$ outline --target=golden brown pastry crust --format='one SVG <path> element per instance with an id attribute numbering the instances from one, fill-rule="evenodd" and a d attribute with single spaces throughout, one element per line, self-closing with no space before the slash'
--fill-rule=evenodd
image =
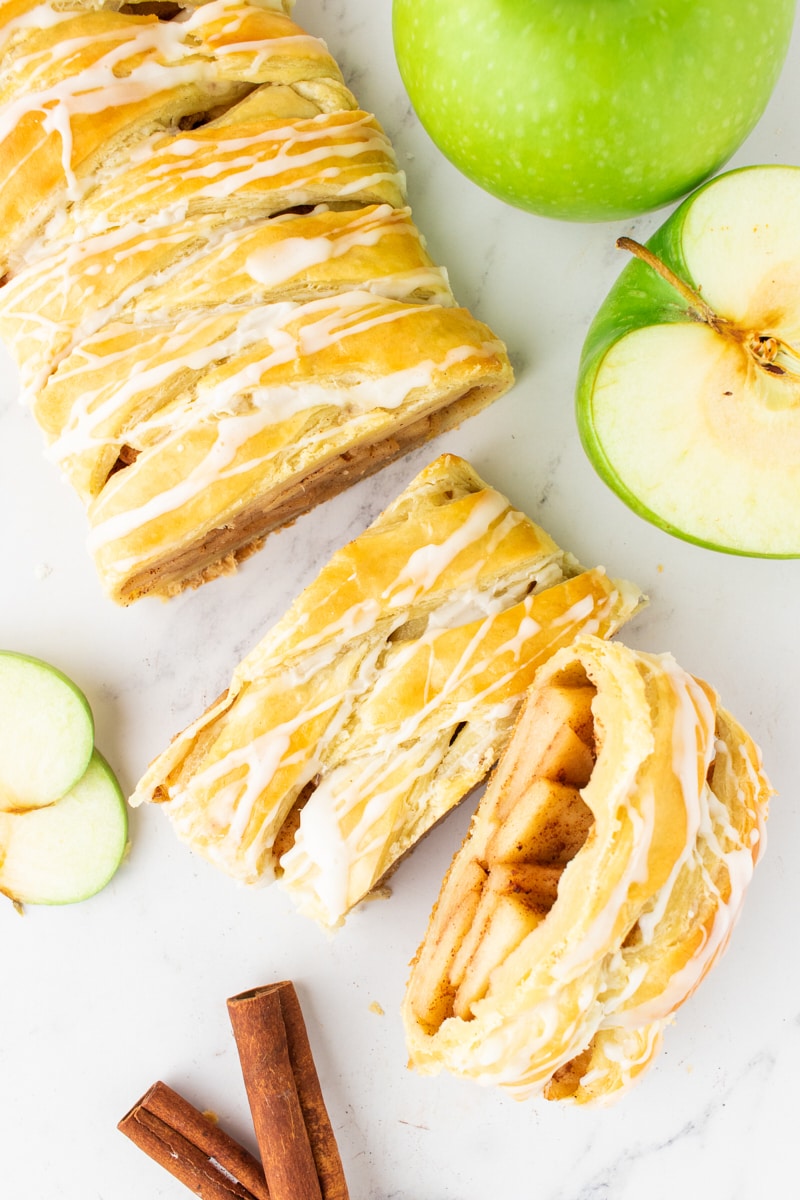
<path id="1" fill-rule="evenodd" d="M 179 833 L 191 846 L 245 883 L 266 882 L 277 876 L 304 912 L 331 927 L 378 884 L 425 832 L 484 778 L 508 737 L 517 704 L 537 665 L 585 628 L 609 635 L 640 606 L 638 589 L 609 580 L 601 570 L 582 571 L 546 534 L 476 475 L 465 461 L 448 455 L 434 461 L 360 537 L 339 551 L 235 672 L 227 691 L 151 765 L 131 801 L 161 801 Z"/>
<path id="2" fill-rule="evenodd" d="M 24 390 L 49 441 L 49 453 L 71 480 L 89 511 L 92 551 L 106 591 L 122 604 L 149 593 L 168 595 L 231 568 L 274 528 L 492 402 L 512 384 L 512 370 L 504 347 L 486 327 L 456 305 L 444 271 L 433 263 L 405 205 L 405 182 L 388 139 L 373 115 L 360 109 L 325 46 L 295 25 L 281 1 L 218 0 L 155 12 L 150 7 L 78 0 L 13 0 L 0 6 L 0 43 L 5 47 L 0 93 L 0 331 L 18 357 Z"/>
<path id="3" fill-rule="evenodd" d="M 762 851 L 770 787 L 756 745 L 720 703 L 715 691 L 681 670 L 670 656 L 646 654 L 582 635 L 538 671 L 513 734 L 444 883 L 425 938 L 412 965 L 403 1013 L 412 1066 L 427 1074 L 445 1067 L 457 1074 L 506 1087 L 519 1098 L 538 1094 L 573 1103 L 606 1103 L 619 1097 L 652 1061 L 674 1011 L 691 994 L 725 948 L 754 867 Z"/>

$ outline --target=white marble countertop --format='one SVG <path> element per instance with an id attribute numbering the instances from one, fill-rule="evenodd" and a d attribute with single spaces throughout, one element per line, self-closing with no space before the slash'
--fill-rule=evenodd
<path id="1" fill-rule="evenodd" d="M 429 1080 L 408 1072 L 398 1011 L 407 972 L 445 868 L 466 827 L 468 811 L 459 811 L 435 831 L 394 876 L 392 899 L 367 904 L 332 938 L 296 914 L 280 890 L 246 891 L 189 853 L 154 807 L 131 813 L 132 854 L 107 889 L 83 905 L 17 911 L 0 904 L 0 1149 L 3 1195 L 16 1200 L 177 1200 L 188 1193 L 116 1131 L 116 1122 L 154 1080 L 164 1079 L 254 1149 L 243 1085 L 224 999 L 254 985 L 291 977 L 298 988 L 354 1200 L 495 1200 L 509 1195 L 547 1200 L 655 1200 L 677 1195 L 715 1200 L 785 1195 L 795 1158 L 796 1073 L 800 1068 L 800 960 L 794 952 L 800 881 L 791 864 L 800 853 L 797 563 L 727 558 L 672 539 L 632 515 L 596 477 L 579 444 L 572 411 L 576 364 L 587 324 L 624 262 L 614 240 L 621 232 L 647 238 L 665 214 L 612 225 L 579 226 L 552 222 L 508 208 L 465 181 L 433 148 L 410 110 L 393 61 L 389 0 L 297 0 L 298 21 L 327 40 L 356 94 L 383 120 L 407 172 L 413 211 L 435 257 L 448 266 L 457 295 L 507 341 L 519 375 L 515 390 L 488 411 L 273 537 L 237 574 L 165 604 L 150 600 L 123 611 L 102 597 L 85 546 L 86 526 L 79 502 L 43 456 L 41 435 L 16 398 L 12 370 L 3 364 L 0 403 L 0 643 L 54 661 L 83 687 L 95 710 L 98 744 L 130 792 L 152 755 L 226 685 L 232 668 L 339 545 L 360 531 L 428 460 L 445 448 L 459 453 L 584 561 L 637 581 L 651 596 L 651 606 L 627 629 L 626 640 L 643 650 L 671 650 L 682 665 L 709 680 L 759 742 L 778 796 L 772 802 L 768 845 L 726 957 L 679 1014 L 657 1063 L 637 1089 L 613 1109 L 586 1111 L 515 1100 L 445 1076 Z M 800 162 L 800 34 L 770 106 L 734 163 Z"/>

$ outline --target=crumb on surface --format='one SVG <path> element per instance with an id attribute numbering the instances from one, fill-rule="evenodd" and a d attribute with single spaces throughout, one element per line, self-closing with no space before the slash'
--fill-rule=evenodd
<path id="1" fill-rule="evenodd" d="M 369 1011 L 377 1015 L 381 1016 L 385 1015 L 384 1009 L 382 1007 L 377 1001 L 373 1001 L 369 1006 Z"/>

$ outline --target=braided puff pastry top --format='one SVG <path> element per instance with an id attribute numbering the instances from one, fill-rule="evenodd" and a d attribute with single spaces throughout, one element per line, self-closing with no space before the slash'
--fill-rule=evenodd
<path id="1" fill-rule="evenodd" d="M 507 749 L 479 805 L 468 837 L 452 864 L 412 969 L 403 1008 L 412 1065 L 429 1074 L 442 1067 L 482 1083 L 503 1085 L 519 1098 L 542 1093 L 550 1099 L 581 1103 L 614 1101 L 652 1061 L 672 1014 L 694 990 L 725 948 L 762 849 L 770 786 L 762 770 L 759 750 L 708 686 L 680 669 L 671 657 L 645 654 L 583 635 L 538 672 Z"/>
<path id="2" fill-rule="evenodd" d="M 405 205 L 405 181 L 383 129 L 350 93 L 325 45 L 292 23 L 289 0 L 221 0 L 120 6 L 115 0 L 0 0 L 0 333 L 17 357 L 24 390 L 49 441 L 49 453 L 77 490 L 89 513 L 91 549 L 108 594 L 124 604 L 146 593 L 168 594 L 232 568 L 267 532 L 489 403 L 510 386 L 513 377 L 505 349 L 488 329 L 456 304 L 444 272 L 431 259 Z"/>
<path id="3" fill-rule="evenodd" d="M 610 635 L 640 606 L 639 589 L 609 580 L 602 570 L 584 570 L 508 500 L 482 482 L 465 461 L 446 454 L 428 467 L 362 535 L 338 552 L 255 649 L 237 667 L 227 691 L 152 764 L 131 800 L 162 802 L 178 833 L 190 846 L 245 883 L 261 883 L 278 877 L 305 913 L 331 927 L 379 883 L 426 831 L 485 777 L 506 742 L 519 701 L 537 666 L 582 630 Z"/>

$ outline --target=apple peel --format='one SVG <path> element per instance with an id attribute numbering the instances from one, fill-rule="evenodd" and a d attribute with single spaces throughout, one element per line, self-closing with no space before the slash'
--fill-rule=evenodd
<path id="1" fill-rule="evenodd" d="M 624 218 L 675 202 L 721 168 L 755 127 L 776 85 L 790 44 L 796 0 L 752 0 L 745 5 L 722 0 L 603 0 L 556 5 L 550 0 L 446 0 L 425 4 L 415 0 L 393 0 L 393 40 L 399 71 L 420 122 L 439 149 L 472 181 L 506 202 L 551 218 L 590 221 Z"/>

